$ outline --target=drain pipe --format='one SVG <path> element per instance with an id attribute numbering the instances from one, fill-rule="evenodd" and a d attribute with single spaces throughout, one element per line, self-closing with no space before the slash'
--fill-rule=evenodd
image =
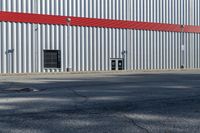
<path id="1" fill-rule="evenodd" d="M 68 44 L 68 49 L 70 49 L 68 52 L 69 55 L 71 54 L 70 39 L 70 28 L 71 18 L 66 18 L 67 24 L 67 44 L 68 42 L 67 46 Z M 72 65 L 71 63 L 72 59 L 69 57 L 71 56 L 69 56 L 68 61 L 68 67 L 66 71 L 69 72 L 73 71 L 72 70 L 72 67 L 71 69 Z"/>
<path id="2" fill-rule="evenodd" d="M 184 38 L 184 25 L 181 25 L 181 69 L 184 69 L 185 68 L 185 64 L 184 57 L 185 51 Z"/>
<path id="3" fill-rule="evenodd" d="M 127 62 L 126 57 L 126 55 L 127 51 L 125 50 L 121 52 L 123 61 L 123 67 L 122 65 L 123 68 L 121 69 L 126 70 L 125 67 L 125 63 Z"/>

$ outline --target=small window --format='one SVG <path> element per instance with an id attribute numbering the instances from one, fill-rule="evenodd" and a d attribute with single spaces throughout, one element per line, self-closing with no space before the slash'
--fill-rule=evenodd
<path id="1" fill-rule="evenodd" d="M 60 52 L 61 54 L 60 50 L 44 50 L 44 68 L 61 68 L 61 55 Z"/>

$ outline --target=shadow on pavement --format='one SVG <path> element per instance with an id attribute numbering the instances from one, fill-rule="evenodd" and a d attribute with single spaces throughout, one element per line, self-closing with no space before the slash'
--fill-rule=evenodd
<path id="1" fill-rule="evenodd" d="M 123 133 L 150 132 L 154 133 L 159 132 L 163 133 L 172 132 L 180 133 L 185 132 L 200 132 L 200 90 L 199 88 L 200 74 L 125 74 L 111 75 L 80 77 L 68 77 L 63 76 L 59 77 L 49 76 L 39 76 L 27 78 L 25 77 L 19 77 L 14 80 L 4 79 L 6 80 L 0 82 L 0 132 L 28 132 L 47 133 L 51 132 L 68 133 Z M 30 88 L 44 91 L 31 92 L 3 91 L 7 89 L 22 89 L 24 88 Z"/>

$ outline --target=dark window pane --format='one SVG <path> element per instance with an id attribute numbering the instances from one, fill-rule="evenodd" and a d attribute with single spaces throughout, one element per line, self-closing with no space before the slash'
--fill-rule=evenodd
<path id="1" fill-rule="evenodd" d="M 44 50 L 44 67 L 47 68 L 61 68 L 61 57 L 60 52 L 61 54 L 60 50 Z"/>

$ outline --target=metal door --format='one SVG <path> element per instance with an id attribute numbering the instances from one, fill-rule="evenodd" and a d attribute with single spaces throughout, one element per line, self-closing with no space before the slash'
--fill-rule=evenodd
<path id="1" fill-rule="evenodd" d="M 117 70 L 116 64 L 116 60 L 111 60 L 111 70 Z"/>
<path id="2" fill-rule="evenodd" d="M 118 70 L 123 70 L 123 65 L 124 67 L 123 62 L 123 60 L 121 59 L 122 60 L 118 60 Z"/>

